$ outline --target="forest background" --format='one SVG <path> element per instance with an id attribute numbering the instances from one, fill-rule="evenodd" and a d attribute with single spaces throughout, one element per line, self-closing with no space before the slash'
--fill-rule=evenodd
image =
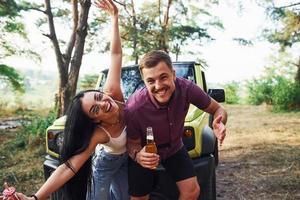
<path id="1" fill-rule="evenodd" d="M 288 172 L 289 180 L 283 179 L 279 185 L 283 190 L 266 198 L 291 199 L 300 198 L 300 194 L 294 191 L 299 187 L 300 166 L 299 159 L 300 143 L 299 139 L 300 79 L 300 1 L 250 0 L 246 1 L 190 0 L 166 0 L 148 1 L 120 0 L 120 25 L 125 56 L 124 63 L 131 64 L 137 63 L 143 54 L 153 49 L 162 49 L 170 53 L 173 60 L 193 60 L 203 65 L 207 72 L 210 87 L 223 87 L 226 93 L 226 106 L 230 113 L 238 114 L 236 110 L 243 109 L 246 116 L 256 109 L 268 113 L 267 118 L 271 119 L 275 116 L 293 119 L 286 128 L 278 127 L 271 129 L 276 137 L 280 134 L 283 156 L 292 155 L 291 159 L 278 161 L 281 165 L 276 166 L 272 160 L 275 172 L 282 173 Z M 42 182 L 42 161 L 45 154 L 45 129 L 58 117 L 64 115 L 70 100 L 79 89 L 93 88 L 100 70 L 107 67 L 108 35 L 108 17 L 94 8 L 90 0 L 39 1 L 1 0 L 0 5 L 0 90 L 0 116 L 3 129 L 0 133 L 1 145 L 0 178 L 15 183 L 25 191 L 32 190 L 28 184 L 33 178 L 39 186 Z M 241 18 L 253 15 L 253 19 L 258 17 L 250 5 L 262 10 L 260 29 L 254 34 L 239 35 L 237 30 L 248 30 L 251 20 L 237 23 L 239 27 L 222 43 L 220 35 L 225 35 L 227 29 L 230 29 L 229 23 L 235 24 L 237 19 L 228 20 L 232 14 Z M 228 146 L 220 151 L 226 156 L 228 151 L 235 152 L 235 140 L 237 136 L 248 136 L 234 122 L 236 118 L 232 118 L 231 131 L 233 136 L 228 139 Z M 24 171 L 12 167 L 19 162 L 14 162 L 14 156 L 30 160 L 36 157 L 38 165 Z M 247 49 L 249 59 L 241 59 L 237 53 L 235 57 L 226 57 L 231 50 L 232 44 L 238 45 L 241 51 Z M 251 69 L 259 69 L 259 73 L 255 73 L 241 78 L 239 72 L 245 71 L 251 73 Z M 265 55 L 256 57 L 251 54 L 264 48 Z M 232 70 L 231 66 L 238 61 L 240 68 Z M 13 121 L 12 129 L 4 129 L 10 127 L 6 125 L 9 120 Z M 250 62 L 254 60 L 263 58 L 264 62 Z M 261 140 L 257 139 L 253 143 L 254 147 Z M 270 122 L 265 122 L 261 128 L 265 128 Z M 252 199 L 250 193 L 244 198 Z M 245 168 L 240 167 L 241 172 L 245 172 Z M 234 163 L 241 163 L 238 158 Z M 240 150 L 247 147 L 245 143 Z M 224 7 L 232 9 L 224 11 Z M 260 190 L 260 194 L 268 194 Z M 242 127 L 241 121 L 236 122 Z M 253 119 L 249 116 L 246 120 Z"/>

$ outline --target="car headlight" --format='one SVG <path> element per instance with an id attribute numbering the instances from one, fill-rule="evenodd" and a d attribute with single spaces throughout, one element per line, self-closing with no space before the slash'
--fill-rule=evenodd
<path id="1" fill-rule="evenodd" d="M 59 154 L 60 151 L 63 143 L 63 130 L 48 130 L 47 133 L 47 138 L 48 150 L 54 152 L 54 153 Z"/>
<path id="2" fill-rule="evenodd" d="M 195 148 L 195 137 L 194 128 L 192 127 L 184 127 L 184 131 L 182 139 L 185 146 L 188 151 L 189 151 Z"/>

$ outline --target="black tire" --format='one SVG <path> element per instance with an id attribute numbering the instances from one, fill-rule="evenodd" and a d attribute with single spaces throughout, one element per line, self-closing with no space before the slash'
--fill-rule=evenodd
<path id="1" fill-rule="evenodd" d="M 216 139 L 215 139 L 215 145 L 213 154 L 215 159 L 215 166 L 218 166 L 219 160 L 218 144 L 218 140 Z M 212 129 L 213 116 L 211 115 L 209 115 L 209 127 Z"/>
<path id="2" fill-rule="evenodd" d="M 216 138 L 215 142 L 214 153 L 213 153 L 215 160 L 215 166 L 218 166 L 219 160 L 219 156 L 218 145 L 218 141 Z"/>
<path id="3" fill-rule="evenodd" d="M 216 200 L 216 179 L 215 168 L 212 172 L 212 174 L 210 178 L 204 188 L 201 188 L 201 192 L 200 190 L 201 196 L 200 194 L 199 200 Z"/>

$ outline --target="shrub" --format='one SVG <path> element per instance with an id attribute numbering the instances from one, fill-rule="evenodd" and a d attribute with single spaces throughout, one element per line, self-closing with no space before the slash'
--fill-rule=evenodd
<path id="1" fill-rule="evenodd" d="M 294 110 L 300 108 L 300 84 L 289 79 L 289 78 L 282 76 L 274 76 L 272 77 L 266 77 L 254 80 L 247 83 L 248 95 L 248 102 L 252 104 L 258 105 L 264 103 L 273 105 L 273 111 L 289 111 Z"/>
<path id="2" fill-rule="evenodd" d="M 232 83 L 228 83 L 224 85 L 225 93 L 226 94 L 225 97 L 225 102 L 229 104 L 236 104 L 240 103 L 240 98 L 238 94 L 238 92 L 240 88 L 238 83 L 236 82 L 230 82 Z"/>
<path id="3" fill-rule="evenodd" d="M 246 83 L 246 86 L 248 95 L 247 99 L 248 103 L 256 105 L 259 105 L 263 103 L 272 104 L 272 94 L 273 82 L 271 78 L 263 78 L 259 79 L 255 79 Z"/>
<path id="4" fill-rule="evenodd" d="M 79 89 L 82 90 L 90 89 L 94 89 L 97 82 L 98 76 L 99 75 L 86 75 L 80 80 L 79 85 Z"/>
<path id="5" fill-rule="evenodd" d="M 49 113 L 46 117 L 44 116 L 39 116 L 38 114 L 29 116 L 29 119 L 26 119 L 23 124 L 23 128 L 17 135 L 16 139 L 14 143 L 14 146 L 21 148 L 25 148 L 28 144 L 33 143 L 30 141 L 40 141 L 37 143 L 40 143 L 44 141 L 45 133 L 46 129 L 51 125 L 56 118 L 56 114 L 55 110 L 53 110 L 49 112 Z M 32 142 L 35 143 L 37 142 Z"/>
<path id="6" fill-rule="evenodd" d="M 281 110 L 290 110 L 299 109 L 300 103 L 300 84 L 298 84 L 287 79 L 286 78 L 278 77 L 277 79 L 277 83 L 274 87 L 273 92 L 274 90 L 273 99 L 273 106 L 274 110 L 280 111 Z"/>

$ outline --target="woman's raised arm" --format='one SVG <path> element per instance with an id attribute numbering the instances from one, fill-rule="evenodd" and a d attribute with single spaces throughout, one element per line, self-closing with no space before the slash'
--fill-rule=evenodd
<path id="1" fill-rule="evenodd" d="M 112 22 L 111 29 L 110 53 L 110 65 L 106 82 L 104 86 L 104 92 L 108 93 L 111 96 L 115 99 L 120 101 L 124 101 L 123 95 L 121 89 L 120 83 L 121 79 L 122 54 L 121 40 L 119 31 L 118 18 L 118 9 L 112 0 L 95 0 L 94 2 L 97 7 L 102 9 L 106 11 L 111 17 Z"/>

